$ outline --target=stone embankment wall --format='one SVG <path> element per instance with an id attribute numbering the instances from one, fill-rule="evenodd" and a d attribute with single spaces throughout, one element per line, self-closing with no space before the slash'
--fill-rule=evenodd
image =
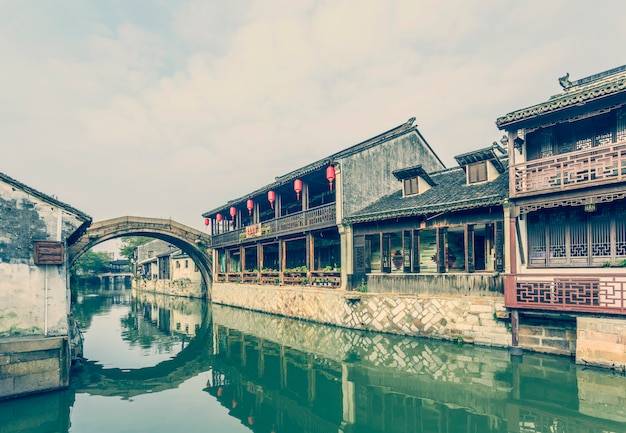
<path id="1" fill-rule="evenodd" d="M 30 338 L 8 338 L 0 339 L 0 399 L 33 393 L 47 391 L 67 387 L 69 383 L 69 350 L 68 339 L 63 337 L 52 337 L 42 338 L 32 337 Z"/>
<path id="2" fill-rule="evenodd" d="M 498 319 L 498 313 L 506 313 L 503 296 L 457 296 L 447 295 L 431 296 L 384 293 L 373 293 L 347 292 L 341 290 L 252 285 L 231 283 L 214 283 L 212 287 L 212 302 L 217 303 L 348 328 L 439 339 L 474 343 L 487 346 L 510 347 L 511 335 L 507 323 Z"/>
<path id="3" fill-rule="evenodd" d="M 196 298 L 203 298 L 202 281 L 191 281 L 187 279 L 171 280 L 163 280 L 133 279 L 132 284 L 133 288 L 141 291 L 169 295 L 174 296 Z"/>

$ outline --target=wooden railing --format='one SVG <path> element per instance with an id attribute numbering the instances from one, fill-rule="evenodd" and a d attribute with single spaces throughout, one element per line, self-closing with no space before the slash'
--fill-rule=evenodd
<path id="1" fill-rule="evenodd" d="M 586 274 L 553 274 L 549 275 L 527 274 L 510 274 L 505 276 L 505 306 L 511 308 L 561 311 L 574 312 L 590 312 L 626 315 L 626 274 L 613 274 L 599 273 L 594 275 Z"/>
<path id="2" fill-rule="evenodd" d="M 276 271 L 246 272 L 234 272 L 226 273 L 222 272 L 216 274 L 215 282 L 220 283 L 228 282 L 233 283 L 259 284 L 264 285 L 309 286 L 335 288 L 341 287 L 341 273 L 338 271 L 296 271 L 291 270 L 283 272 Z"/>
<path id="3" fill-rule="evenodd" d="M 237 244 L 252 239 L 262 239 L 268 237 L 273 237 L 303 230 L 310 230 L 318 228 L 328 227 L 336 224 L 336 207 L 335 203 L 331 203 L 304 211 L 281 217 L 213 236 L 210 244 L 214 248 Z"/>
<path id="4" fill-rule="evenodd" d="M 521 163 L 511 167 L 514 173 L 514 187 L 511 192 L 512 196 L 567 190 L 587 186 L 591 184 L 614 183 L 626 180 L 626 142 L 622 142 L 553 156 Z"/>

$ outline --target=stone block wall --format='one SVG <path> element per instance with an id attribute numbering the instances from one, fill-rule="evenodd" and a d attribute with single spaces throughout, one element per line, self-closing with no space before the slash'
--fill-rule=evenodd
<path id="1" fill-rule="evenodd" d="M 609 318 L 577 317 L 577 348 L 576 355 L 578 363 L 598 365 L 604 367 L 612 368 L 621 372 L 626 372 L 626 319 L 618 318 Z"/>
<path id="2" fill-rule="evenodd" d="M 488 346 L 509 347 L 511 343 L 511 334 L 506 323 L 496 319 L 496 312 L 505 312 L 503 296 L 472 297 L 468 296 L 432 296 L 379 293 L 364 293 L 335 290 L 293 287 L 252 285 L 231 283 L 214 283 L 212 287 L 212 302 L 217 303 L 348 328 L 412 336 L 420 336 L 445 340 L 469 342 Z"/>
<path id="3" fill-rule="evenodd" d="M 519 343 L 522 348 L 542 353 L 570 356 L 575 356 L 576 352 L 577 340 L 576 322 L 573 320 L 557 319 L 546 317 L 542 318 L 536 317 L 523 317 L 520 319 L 519 332 Z"/>
<path id="4" fill-rule="evenodd" d="M 202 281 L 192 281 L 188 279 L 170 280 L 158 280 L 134 279 L 132 283 L 132 287 L 138 290 L 148 292 L 176 296 L 196 298 L 203 298 Z"/>
<path id="5" fill-rule="evenodd" d="M 69 383 L 69 347 L 67 338 L 51 337 L 47 338 L 40 338 L 0 339 L 0 399 L 67 387 Z"/>

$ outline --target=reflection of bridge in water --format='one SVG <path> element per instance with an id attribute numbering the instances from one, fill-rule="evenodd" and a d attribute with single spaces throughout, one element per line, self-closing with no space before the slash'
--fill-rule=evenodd
<path id="1" fill-rule="evenodd" d="M 158 392 L 175 387 L 187 380 L 211 368 L 211 359 L 210 354 L 213 341 L 211 311 L 205 302 L 193 299 L 178 298 L 161 295 L 136 293 L 135 301 L 148 310 L 147 319 L 152 321 L 154 326 L 163 331 L 176 333 L 190 338 L 188 344 L 172 359 L 164 361 L 154 366 L 134 369 L 107 368 L 94 361 L 84 361 L 75 371 L 74 389 L 78 392 L 84 392 L 95 395 L 119 396 L 127 398 L 148 393 Z M 163 324 L 158 322 L 166 316 L 168 317 Z"/>

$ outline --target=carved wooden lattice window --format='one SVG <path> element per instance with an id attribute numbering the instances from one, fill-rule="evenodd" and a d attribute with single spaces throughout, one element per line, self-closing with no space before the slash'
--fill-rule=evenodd
<path id="1" fill-rule="evenodd" d="M 529 265 L 546 265 L 546 217 L 545 213 L 536 212 L 528 215 L 528 232 L 529 254 Z"/>
<path id="2" fill-rule="evenodd" d="M 548 157 L 553 155 L 554 151 L 554 134 L 552 129 L 548 129 L 550 130 L 545 130 L 541 132 L 541 142 L 540 157 L 543 158 Z"/>
<path id="3" fill-rule="evenodd" d="M 622 204 L 618 206 L 599 206 L 595 212 L 587 213 L 579 208 L 564 210 L 547 210 L 535 212 L 528 215 L 527 224 L 529 265 L 554 267 L 563 266 L 576 267 L 601 266 L 605 264 L 618 262 L 626 258 L 626 220 L 622 217 L 626 212 L 626 206 Z"/>
<path id="4" fill-rule="evenodd" d="M 618 142 L 626 140 L 626 110 L 622 108 L 617 112 L 616 117 L 616 122 L 617 126 L 616 131 L 616 141 Z"/>

